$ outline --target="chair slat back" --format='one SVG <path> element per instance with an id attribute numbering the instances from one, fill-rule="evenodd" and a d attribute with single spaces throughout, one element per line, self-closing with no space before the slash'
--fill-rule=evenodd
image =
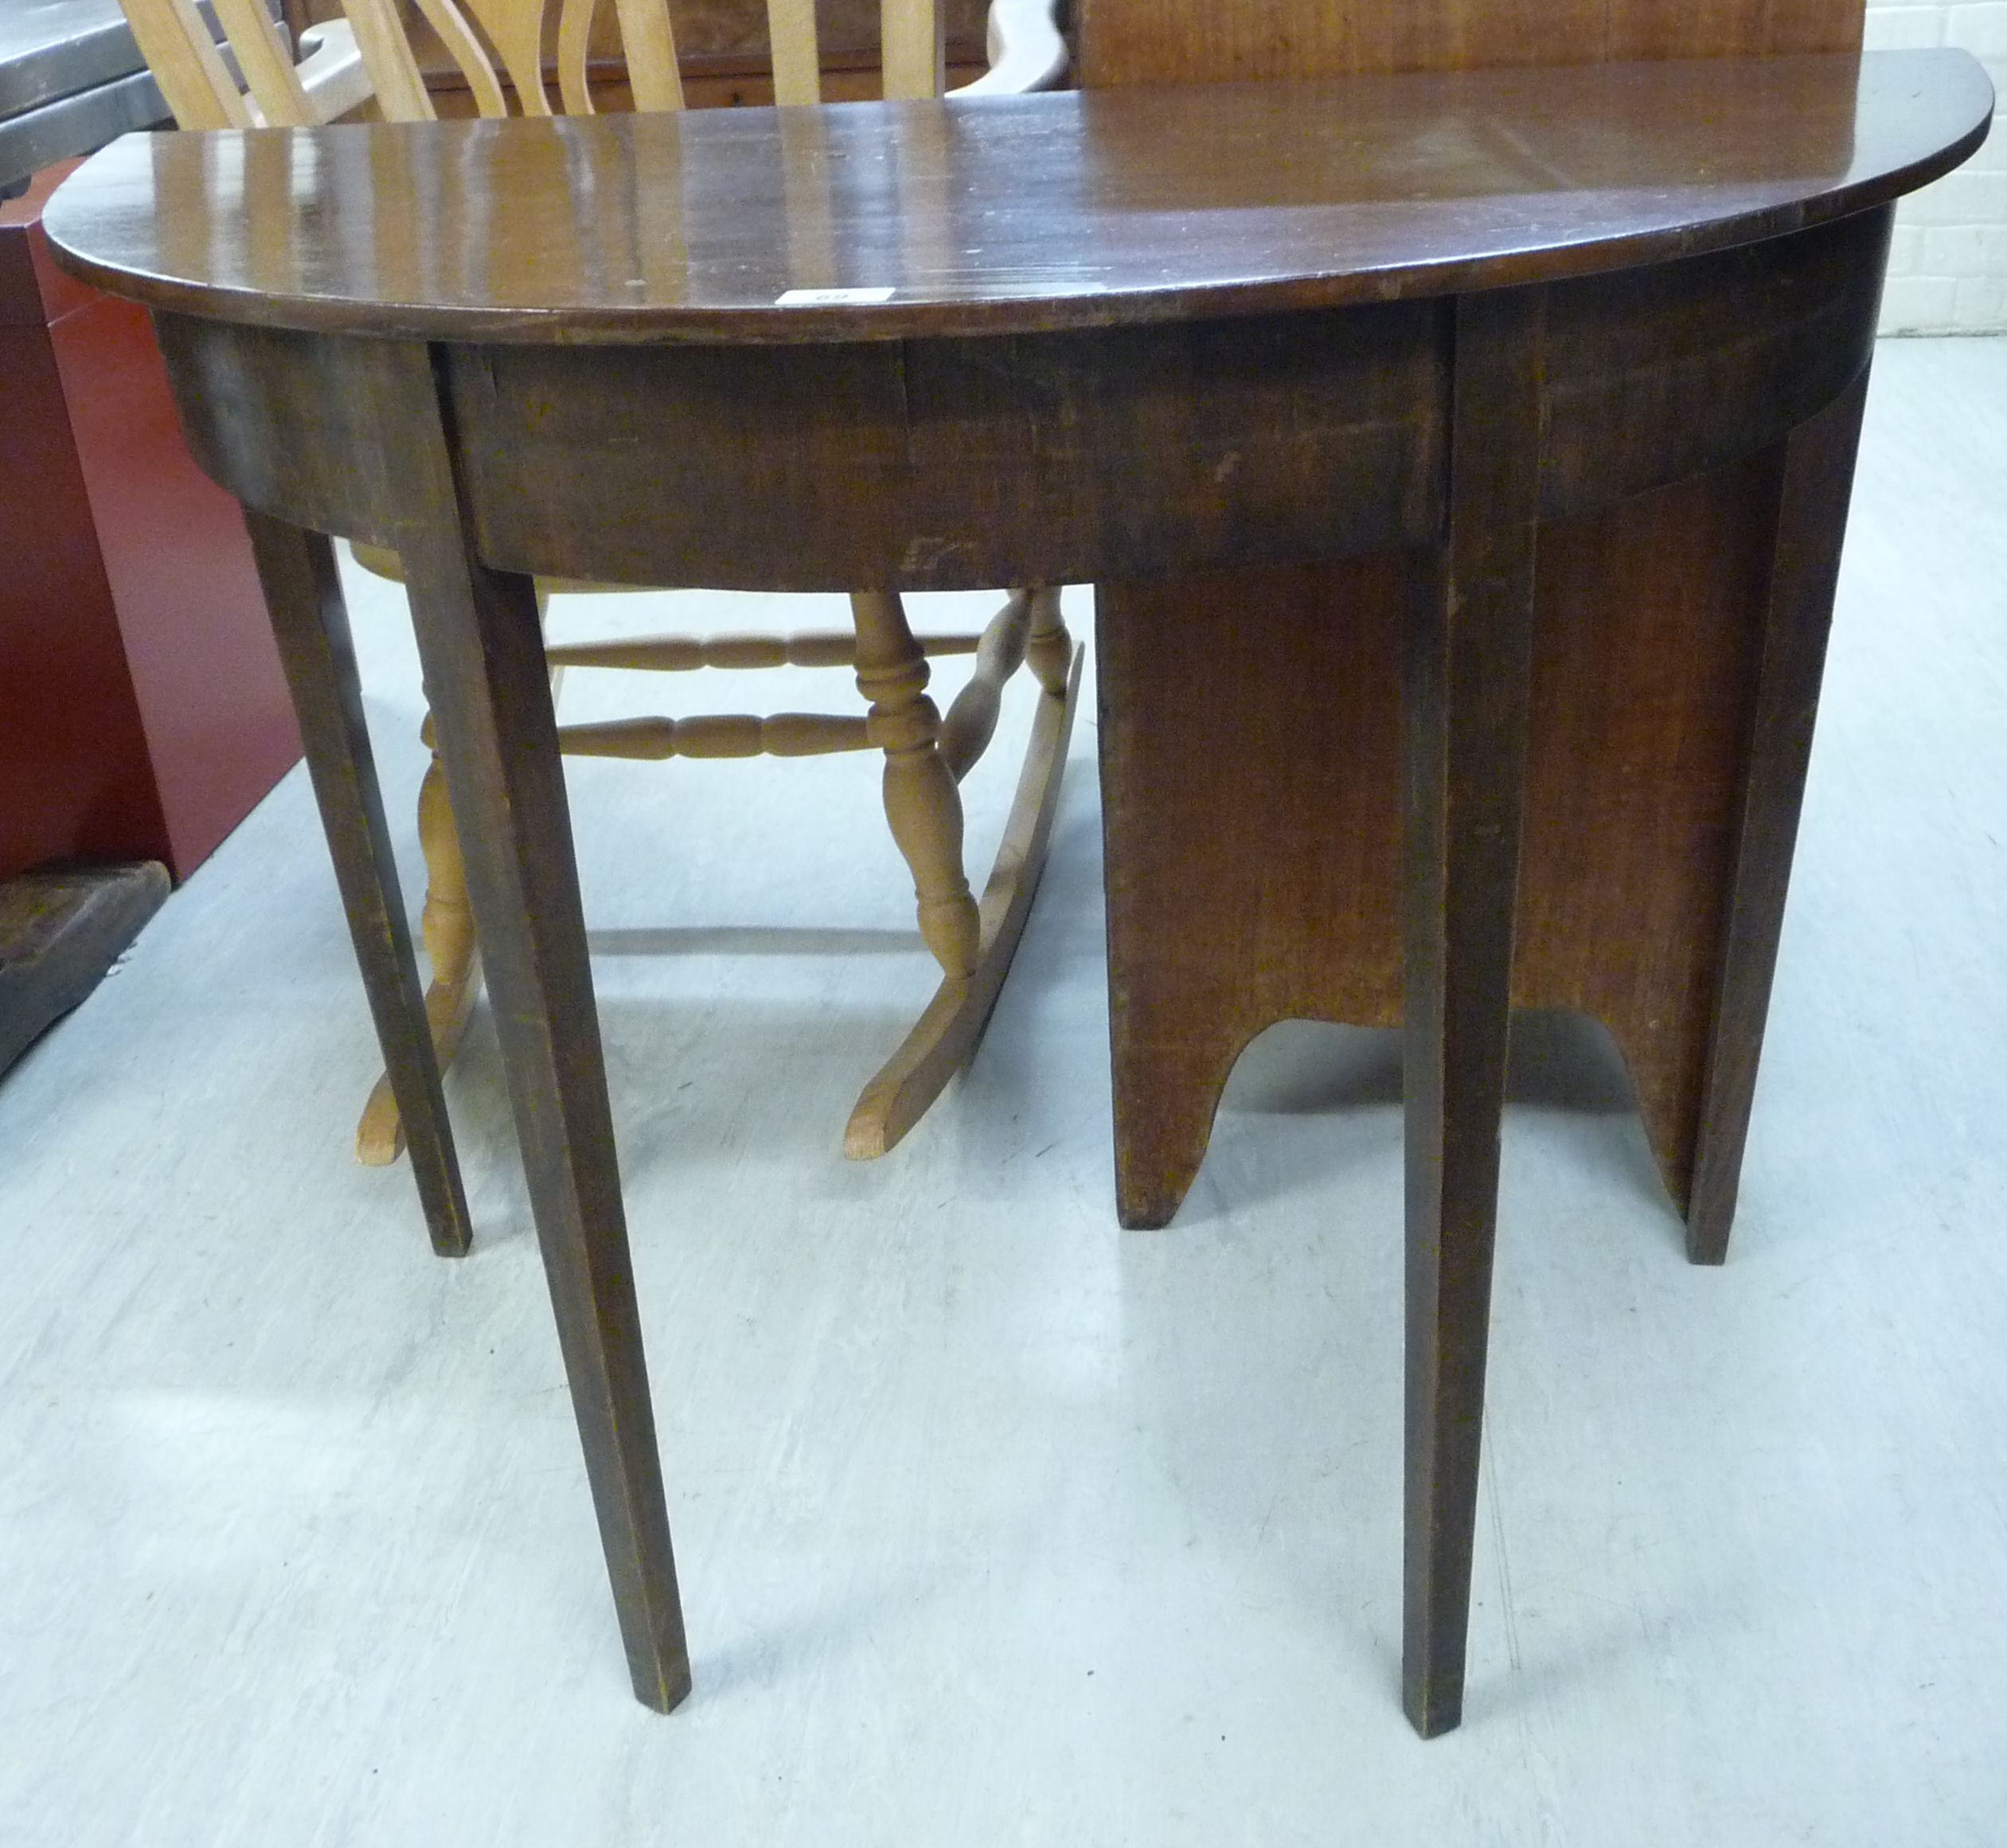
<path id="1" fill-rule="evenodd" d="M 180 126 L 188 130 L 311 125 L 328 118 L 328 95 L 306 84 L 263 0 L 212 0 L 250 93 L 243 95 L 192 0 L 120 0 L 137 41 Z M 542 62 L 548 21 L 555 6 L 559 106 L 565 114 L 593 113 L 588 76 L 592 26 L 602 0 L 412 0 L 467 81 L 480 115 L 495 118 L 510 113 L 506 92 L 513 88 L 522 114 L 552 114 Z M 435 113 L 400 11 L 400 0 L 342 0 L 355 41 L 338 102 L 345 108 L 358 99 L 358 54 L 381 114 L 390 121 L 431 119 Z M 946 89 L 945 15 L 939 0 L 880 0 L 884 94 L 896 100 L 937 96 Z M 666 0 L 611 0 L 635 107 L 651 111 L 679 109 L 685 104 L 673 25 Z M 820 49 L 814 0 L 767 0 L 776 102 L 786 107 L 821 101 Z M 1026 41 L 1052 37 L 1044 0 L 1022 0 L 1041 30 L 1021 33 Z M 1044 57 L 1041 45 L 1033 61 L 1048 64 L 1022 87 L 1056 80 L 1064 56 Z"/>
<path id="2" fill-rule="evenodd" d="M 221 129 L 251 127 L 252 117 L 218 49 L 191 0 L 121 0 L 126 16 L 139 49 L 180 127 L 185 129 Z"/>
<path id="3" fill-rule="evenodd" d="M 940 96 L 945 88 L 944 18 L 936 0 L 881 0 L 881 58 L 884 96 L 888 99 L 921 99 Z"/>
<path id="4" fill-rule="evenodd" d="M 314 120 L 314 111 L 295 69 L 292 55 L 262 0 L 212 0 L 250 93 L 267 124 L 303 126 Z"/>
<path id="5" fill-rule="evenodd" d="M 249 95 L 243 94 L 193 0 L 120 0 L 128 24 L 178 124 L 183 129 L 242 128 L 253 126 L 308 127 L 326 122 L 356 107 L 369 95 L 369 80 L 346 26 L 322 22 L 302 35 L 306 61 L 298 64 L 264 0 L 212 0 Z"/>
<path id="6" fill-rule="evenodd" d="M 681 109 L 684 101 L 670 12 L 658 0 L 615 0 L 632 96 L 637 110 Z M 565 16 L 579 15 L 584 22 L 575 37 L 578 49 L 573 69 L 574 91 L 565 98 L 568 113 L 588 112 L 592 107 L 585 80 L 585 42 L 593 8 L 590 0 L 565 0 Z"/>
<path id="7" fill-rule="evenodd" d="M 544 115 L 553 112 L 544 74 L 543 51 L 549 21 L 555 10 L 559 103 L 565 114 L 593 113 L 588 80 L 592 27 L 602 0 L 413 0 L 471 86 L 478 113 L 495 117 L 508 112 L 502 79 L 513 89 L 521 114 Z M 944 18 L 939 0 L 880 0 L 884 92 L 888 98 L 928 98 L 943 93 L 946 77 Z M 428 119 L 433 115 L 399 16 L 398 0 L 343 0 L 384 113 L 390 119 Z M 680 109 L 684 101 L 673 26 L 666 0 L 612 0 L 635 107 L 644 111 Z M 784 106 L 820 102 L 820 50 L 814 0 L 767 0 L 776 102 Z"/>
<path id="8" fill-rule="evenodd" d="M 820 101 L 820 54 L 814 0 L 768 0 L 767 10 L 776 104 L 785 106 L 815 104 Z"/>
<path id="9" fill-rule="evenodd" d="M 369 76 L 378 109 L 386 119 L 395 121 L 431 119 L 435 113 L 394 0 L 345 0 L 345 10 Z M 458 10 L 435 16 L 433 8 L 425 6 L 425 15 L 454 53 L 456 64 L 467 73 L 482 115 L 503 113 L 502 92 L 483 52 Z M 465 38 L 464 48 L 452 44 L 455 33 Z"/>

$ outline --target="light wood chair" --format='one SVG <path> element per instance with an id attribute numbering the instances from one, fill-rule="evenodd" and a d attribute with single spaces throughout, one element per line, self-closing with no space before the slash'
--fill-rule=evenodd
<path id="1" fill-rule="evenodd" d="M 912 1032 L 864 1089 L 849 1119 L 844 1152 L 855 1159 L 883 1154 L 911 1127 L 974 1049 L 1007 970 L 1040 873 L 1072 713 L 1079 663 L 1052 587 L 1013 591 L 981 635 L 915 637 L 897 594 L 872 590 L 853 594 L 851 631 L 581 642 L 548 650 L 554 677 L 568 667 L 664 671 L 794 666 L 847 666 L 870 705 L 867 715 L 644 718 L 560 728 L 560 748 L 568 754 L 629 758 L 790 756 L 882 748 L 885 813 L 915 881 L 920 932 L 943 970 L 940 987 Z M 314 126 L 370 97 L 388 120 L 431 119 L 435 112 L 396 0 L 346 0 L 346 24 L 326 29 L 345 53 L 338 83 L 309 61 L 294 66 L 260 0 L 218 0 L 217 10 L 251 89 L 240 96 L 189 0 L 120 0 L 181 127 Z M 596 0 L 414 1 L 466 80 L 481 115 L 551 114 L 549 47 L 563 113 L 593 112 L 588 72 Z M 443 773 L 435 754 L 420 792 L 420 834 L 429 880 L 420 928 L 432 975 L 424 999 L 429 1033 L 442 1066 L 458 1050 L 478 986 L 478 950 Z M 998 858 L 978 902 L 963 871 L 959 783 L 993 736 L 1005 683 L 1027 665 L 1041 690 L 1027 756 Z M 1068 61 L 1048 0 L 992 0 L 987 75 L 952 94 L 975 99 L 1053 85 Z M 893 100 L 943 95 L 945 43 L 936 0 L 881 0 L 884 94 Z M 684 99 L 670 18 L 662 0 L 612 0 L 636 107 L 679 109 Z M 821 66 L 813 0 L 766 0 L 778 104 L 810 106 L 820 101 Z M 359 1159 L 389 1163 L 402 1151 L 404 1131 L 387 1078 L 379 1078 L 365 1107 L 356 1139 Z M 974 672 L 943 717 L 927 694 L 931 657 L 972 654 Z M 357 546 L 360 561 L 388 576 L 401 577 L 395 556 Z M 540 584 L 540 592 L 632 587 Z"/>

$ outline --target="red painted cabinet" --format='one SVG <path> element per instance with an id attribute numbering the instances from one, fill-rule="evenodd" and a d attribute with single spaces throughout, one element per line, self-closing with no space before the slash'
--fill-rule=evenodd
<path id="1" fill-rule="evenodd" d="M 181 879 L 217 845 L 299 755 L 300 745 L 236 503 L 198 471 L 182 443 L 145 311 L 87 289 L 54 270 L 38 232 L 41 207 L 54 183 L 53 171 L 0 210 L 0 878 L 49 859 L 161 860 Z"/>

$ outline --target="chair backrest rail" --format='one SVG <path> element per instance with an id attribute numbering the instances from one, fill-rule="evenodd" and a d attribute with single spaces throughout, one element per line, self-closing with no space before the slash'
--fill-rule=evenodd
<path id="1" fill-rule="evenodd" d="M 251 95 L 267 123 L 283 123 L 311 118 L 311 108 L 295 68 L 293 57 L 261 0 L 213 0 Z"/>
<path id="2" fill-rule="evenodd" d="M 120 0 L 139 46 L 180 126 L 186 130 L 314 126 L 346 112 L 372 95 L 385 119 L 431 120 L 437 112 L 406 29 L 402 0 L 342 0 L 347 18 L 309 28 L 296 64 L 264 0 L 213 0 L 248 93 L 244 93 L 192 0 Z M 437 37 L 483 118 L 509 115 L 512 88 L 517 112 L 545 116 L 553 111 L 544 55 L 553 6 L 558 107 L 568 115 L 592 113 L 593 25 L 603 0 L 408 0 Z M 988 18 L 989 72 L 955 93 L 972 97 L 1019 93 L 1056 84 L 1067 70 L 1068 52 L 1052 20 L 1054 0 L 992 0 Z M 880 0 L 884 95 L 894 100 L 940 96 L 947 83 L 945 17 L 939 0 Z M 685 103 L 674 27 L 666 0 L 612 0 L 634 107 L 646 112 L 681 109 Z M 814 0 L 766 0 L 775 101 L 782 106 L 813 105 L 822 100 L 821 52 Z"/>
<path id="3" fill-rule="evenodd" d="M 814 104 L 821 101 L 820 54 L 814 0 L 768 0 L 767 10 L 776 104 L 784 106 Z"/>
<path id="4" fill-rule="evenodd" d="M 519 112 L 538 116 L 552 113 L 543 61 L 548 19 L 556 9 L 556 73 L 560 107 L 569 115 L 594 112 L 588 69 L 598 0 L 414 0 L 471 87 L 479 114 L 494 117 L 508 112 L 502 79 L 514 91 Z M 946 76 L 944 20 L 938 0 L 880 0 L 884 93 L 889 98 L 926 98 L 942 94 Z M 681 108 L 685 101 L 671 18 L 663 0 L 612 0 L 635 107 L 654 111 Z M 396 0 L 345 0 L 385 115 L 392 119 L 429 119 L 434 112 L 397 17 Z M 821 100 L 820 50 L 814 0 L 766 0 L 776 103 L 786 107 Z M 488 56 L 492 45 L 501 68 Z"/>
<path id="5" fill-rule="evenodd" d="M 396 11 L 396 0 L 345 0 L 346 10 L 371 80 L 378 107 L 387 119 L 395 120 L 426 119 L 434 113 L 423 77 Z M 419 0 L 421 11 L 453 53 L 455 63 L 467 76 L 482 115 L 498 113 L 505 107 L 501 87 L 484 53 L 459 10 L 443 11 L 428 0 Z"/>

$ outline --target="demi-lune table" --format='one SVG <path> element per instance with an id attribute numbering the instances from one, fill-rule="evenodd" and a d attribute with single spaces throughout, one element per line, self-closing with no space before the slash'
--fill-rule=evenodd
<path id="1" fill-rule="evenodd" d="M 1507 71 L 941 103 L 131 138 L 96 159 L 52 205 L 48 234 L 75 274 L 151 307 L 194 451 L 246 507 L 364 970 L 431 1212 L 451 1209 L 459 1184 L 425 1130 L 442 1110 L 359 706 L 328 533 L 400 553 L 490 978 L 538 1228 L 635 1687 L 665 1709 L 689 1685 L 533 576 L 767 589 L 909 589 L 1151 580 L 1344 557 L 1400 587 L 1399 680 L 1373 709 L 1317 673 L 1349 614 L 1259 606 L 1210 635 L 1103 624 L 1100 658 L 1119 1114 L 1274 942 L 1301 960 L 1327 953 L 1355 893 L 1297 877 L 1352 821 L 1302 827 L 1300 791 L 1361 734 L 1399 739 L 1409 1268 L 1405 1706 L 1424 1733 L 1459 1717 L 1505 1064 L 1525 789 L 1595 717 L 1665 699 L 1684 651 L 1664 646 L 1637 684 L 1581 672 L 1612 609 L 1567 603 L 1571 521 L 1737 467 L 1749 518 L 1698 549 L 1634 549 L 1637 584 L 1735 585 L 1715 627 L 1749 665 L 1728 799 L 1735 818 L 1705 1044 L 1697 1252 L 1726 1237 L 1832 596 L 1893 201 L 1979 145 L 1993 96 L 1961 53 Z M 1267 624 L 1300 639 L 1307 682 L 1287 725 L 1297 759 L 1262 756 L 1272 715 L 1206 677 Z M 1197 824 L 1276 874 L 1231 892 L 1232 929 L 1191 929 L 1177 865 Z M 1244 749 L 1274 784 L 1235 779 Z"/>

